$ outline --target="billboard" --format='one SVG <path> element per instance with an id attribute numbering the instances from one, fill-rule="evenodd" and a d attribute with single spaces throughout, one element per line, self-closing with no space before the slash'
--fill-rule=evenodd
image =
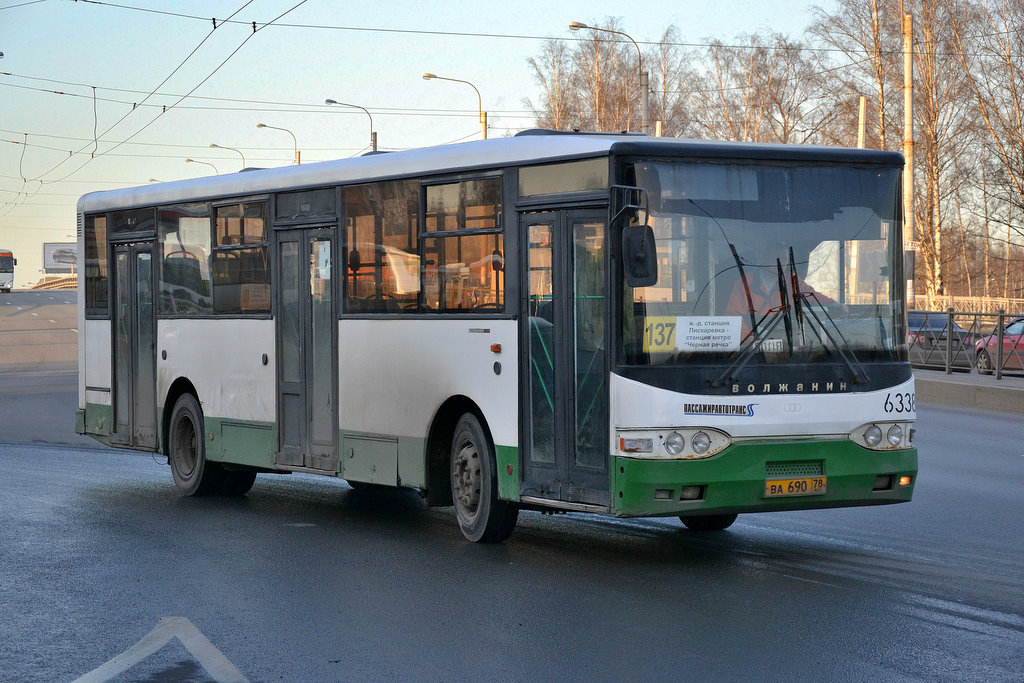
<path id="1" fill-rule="evenodd" d="M 74 272 L 74 267 L 77 255 L 77 243 L 43 243 L 43 268 L 46 273 L 69 273 Z"/>

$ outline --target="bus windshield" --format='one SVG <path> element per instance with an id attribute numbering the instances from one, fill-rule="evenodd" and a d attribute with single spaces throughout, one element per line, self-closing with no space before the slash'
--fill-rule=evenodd
<path id="1" fill-rule="evenodd" d="M 9 255 L 0 255 L 0 273 L 9 273 L 13 272 L 14 268 L 14 261 L 13 256 Z"/>
<path id="2" fill-rule="evenodd" d="M 653 286 L 633 288 L 624 283 L 624 307 L 621 320 L 622 346 L 626 365 L 671 365 L 687 363 L 740 363 L 748 365 L 825 361 L 846 363 L 852 369 L 860 362 L 899 359 L 903 308 L 897 284 L 902 275 L 902 242 L 896 219 L 900 169 L 804 163 L 729 163 L 656 160 L 634 163 L 635 183 L 649 193 L 649 222 L 655 232 L 659 278 Z"/>

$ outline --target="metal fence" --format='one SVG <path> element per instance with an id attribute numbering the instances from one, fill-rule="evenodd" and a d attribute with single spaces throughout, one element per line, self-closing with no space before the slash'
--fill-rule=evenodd
<path id="1" fill-rule="evenodd" d="M 1009 314 L 1002 310 L 997 313 L 958 311 L 950 307 L 943 311 L 912 310 L 908 312 L 907 344 L 911 366 L 918 368 L 943 370 L 947 373 L 976 371 L 982 374 L 994 374 L 997 380 L 1008 374 L 1024 375 L 1024 314 Z"/>

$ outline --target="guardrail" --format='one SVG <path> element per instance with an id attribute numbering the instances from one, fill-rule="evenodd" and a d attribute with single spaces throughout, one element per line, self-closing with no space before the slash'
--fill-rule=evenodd
<path id="1" fill-rule="evenodd" d="M 1024 373 L 1024 315 L 1011 315 L 1002 310 L 997 313 L 961 312 L 949 308 L 944 311 L 912 310 L 908 312 L 907 343 L 912 367 L 943 370 L 947 373 L 976 371 L 982 374 L 994 374 L 998 381 L 1006 374 Z"/>
<path id="2" fill-rule="evenodd" d="M 64 277 L 49 279 L 38 283 L 30 288 L 36 290 L 68 289 L 77 287 L 78 278 L 77 274 Z"/>

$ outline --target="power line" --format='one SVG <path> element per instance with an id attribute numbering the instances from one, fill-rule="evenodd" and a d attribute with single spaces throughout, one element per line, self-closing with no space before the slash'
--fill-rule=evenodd
<path id="1" fill-rule="evenodd" d="M 205 97 L 162 93 L 161 96 L 214 101 L 242 103 L 267 106 L 224 107 L 191 105 L 164 105 L 157 103 L 143 103 L 107 97 L 97 97 L 98 101 L 106 103 L 128 105 L 135 109 L 146 107 L 150 108 L 190 110 L 195 111 L 234 111 L 327 114 L 360 114 L 319 104 L 264 101 L 228 98 Z M 475 109 L 425 109 L 409 107 L 367 107 L 369 111 L 387 116 L 478 116 L 479 112 Z M 0 83 L 0 87 L 6 87 L 71 97 L 92 99 L 92 95 L 68 92 L 8 83 Z M 530 115 L 527 110 L 491 110 L 495 116 L 512 117 Z M 94 87 L 98 90 L 118 90 L 83 84 L 68 84 L 86 87 Z M 139 92 L 137 91 L 120 90 L 124 92 Z M 9 74 L 21 78 L 32 78 Z"/>
<path id="2" fill-rule="evenodd" d="M 553 40 L 563 42 L 589 42 L 595 40 L 603 42 L 629 43 L 623 39 L 606 37 L 546 36 L 504 33 L 371 27 L 318 24 L 301 24 L 270 21 L 261 27 L 273 24 L 279 28 L 294 28 L 303 29 L 434 36 L 521 40 Z M 761 49 L 825 53 L 841 53 L 848 54 L 849 50 L 841 48 L 806 46 L 760 46 L 722 43 L 717 41 L 701 42 L 637 40 L 637 44 L 647 46 L 669 46 L 689 48 L 719 48 L 740 50 Z M 215 18 L 164 10 L 159 10 L 97 0 L 76 0 L 83 3 L 139 12 L 150 13 L 206 22 L 210 21 L 217 22 Z M 969 39 L 974 39 L 1002 35 L 1010 35 L 1012 30 L 980 34 Z M 259 23 L 228 18 L 220 23 L 244 24 Z M 902 54 L 901 47 L 891 50 L 883 50 L 881 54 Z"/>
<path id="3" fill-rule="evenodd" d="M 209 80 L 214 75 L 260 30 L 271 24 L 278 19 L 293 11 L 308 0 L 300 0 L 299 2 L 281 14 L 272 21 L 257 28 L 255 22 L 253 22 L 253 31 L 219 64 L 204 78 L 193 87 L 191 91 L 182 97 L 175 103 L 167 107 L 163 108 L 159 114 L 130 136 L 124 141 L 105 151 L 103 154 L 108 153 L 138 135 L 164 115 L 168 111 L 173 108 Z M 251 3 L 254 0 L 248 0 L 235 14 L 239 12 Z M 68 175 L 76 173 L 87 165 L 87 162 Z M 195 50 L 186 57 L 186 60 L 194 54 Z M 45 181 L 48 182 L 58 182 L 56 181 Z M 216 30 L 216 24 L 213 29 Z M 162 85 L 167 79 L 160 84 Z"/>

